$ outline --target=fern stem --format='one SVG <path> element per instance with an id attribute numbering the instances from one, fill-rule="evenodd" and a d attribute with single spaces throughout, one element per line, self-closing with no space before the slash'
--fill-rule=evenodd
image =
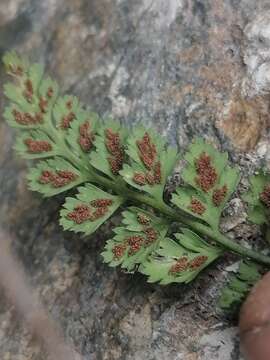
<path id="1" fill-rule="evenodd" d="M 258 252 L 247 248 L 238 244 L 224 235 L 217 231 L 212 230 L 211 228 L 203 224 L 193 220 L 189 217 L 179 211 L 174 209 L 162 201 L 158 202 L 154 199 L 147 195 L 133 191 L 128 188 L 123 189 L 124 184 L 115 182 L 94 172 L 93 176 L 96 183 L 105 187 L 111 189 L 121 196 L 133 202 L 147 205 L 158 211 L 175 222 L 179 222 L 188 226 L 202 235 L 209 237 L 222 247 L 235 253 L 242 257 L 246 257 L 264 265 L 270 266 L 270 257 L 269 257 Z"/>
<path id="2" fill-rule="evenodd" d="M 124 185 L 113 181 L 98 174 L 94 172 L 93 176 L 96 183 L 105 187 L 111 189 L 119 195 L 133 202 L 147 205 L 158 211 L 175 222 L 179 222 L 188 226 L 202 235 L 209 237 L 222 247 L 235 253 L 243 257 L 249 258 L 261 264 L 270 266 L 270 257 L 269 257 L 251 249 L 244 247 L 217 231 L 212 230 L 211 228 L 203 224 L 193 220 L 188 216 L 178 210 L 176 210 L 162 201 L 158 202 L 154 199 L 147 195 L 133 191 L 128 188 L 123 189 Z"/>
<path id="3" fill-rule="evenodd" d="M 242 246 L 219 232 L 213 232 L 211 229 L 204 225 L 199 223 L 195 223 L 197 224 L 192 224 L 192 226 L 195 230 L 204 235 L 208 236 L 212 239 L 217 243 L 221 245 L 226 249 L 228 249 L 235 253 L 236 253 L 244 257 L 247 257 L 254 260 L 259 263 L 270 266 L 270 257 L 267 256 L 248 248 Z"/>
<path id="4" fill-rule="evenodd" d="M 259 263 L 270 266 L 270 257 L 240 245 L 219 232 L 214 230 L 207 226 L 192 219 L 184 213 L 175 210 L 170 206 L 163 202 L 163 200 L 158 202 L 147 195 L 133 191 L 126 187 L 124 196 L 129 200 L 141 204 L 145 204 L 157 210 L 174 221 L 179 222 L 188 226 L 202 235 L 209 237 L 222 247 L 231 251 L 243 257 L 247 257 L 256 261 Z M 90 164 L 86 169 L 82 164 L 78 164 L 78 159 L 70 150 L 65 142 L 64 138 L 60 137 L 54 126 L 50 125 L 47 131 L 50 136 L 53 136 L 55 143 L 60 144 L 62 149 L 65 149 L 61 155 L 67 159 L 84 174 L 85 174 L 88 181 L 95 182 L 99 185 L 103 185 L 106 189 L 111 189 L 121 196 L 123 196 L 123 189 L 124 183 L 117 183 L 96 173 L 92 168 Z"/>

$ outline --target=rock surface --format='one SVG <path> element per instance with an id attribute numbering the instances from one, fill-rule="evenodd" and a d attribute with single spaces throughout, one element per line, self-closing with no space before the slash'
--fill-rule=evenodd
<path id="1" fill-rule="evenodd" d="M 102 115 L 111 114 L 129 127 L 141 121 L 146 125 L 151 125 L 167 137 L 170 143 L 180 148 L 185 147 L 195 135 L 199 135 L 215 143 L 223 149 L 229 151 L 232 162 L 240 165 L 245 173 L 251 173 L 257 166 L 270 165 L 269 132 L 270 5 L 268 0 L 90 0 L 0 0 L 0 53 L 13 48 L 35 60 L 45 63 L 48 71 L 60 82 L 63 91 L 74 94 Z M 12 150 L 15 134 L 1 121 L 0 126 L 0 225 L 16 233 L 17 239 L 14 248 L 27 270 L 33 285 L 56 321 L 60 323 L 67 338 L 86 359 L 93 360 L 240 360 L 239 349 L 235 324 L 222 317 L 215 309 L 220 285 L 226 276 L 225 268 L 232 260 L 221 261 L 189 286 L 160 286 L 147 284 L 142 276 L 125 274 L 110 269 L 101 262 L 100 251 L 110 232 L 110 224 L 90 238 L 85 240 L 76 235 L 62 232 L 58 224 L 58 213 L 63 197 L 43 201 L 38 194 L 28 192 L 25 178 L 27 164 L 15 156 Z M 42 360 L 46 358 L 25 328 L 15 317 L 14 309 L 0 296 L 0 358 L 4 360 Z M 243 241 L 259 241 L 258 231 L 245 223 L 241 202 L 236 196 L 224 217 L 224 230 Z M 3 110 L 4 102 L 1 96 L 0 105 Z M 3 68 L 0 73 L 3 79 Z"/>

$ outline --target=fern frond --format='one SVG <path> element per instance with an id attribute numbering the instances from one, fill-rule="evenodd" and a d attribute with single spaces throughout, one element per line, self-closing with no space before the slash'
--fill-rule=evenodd
<path id="1" fill-rule="evenodd" d="M 158 201 L 163 201 L 163 193 L 165 184 L 174 167 L 176 162 L 179 158 L 176 149 L 167 146 L 163 138 L 152 130 L 147 130 L 142 127 L 136 127 L 128 138 L 127 143 L 127 148 L 126 152 L 128 155 L 130 160 L 130 164 L 125 164 L 122 171 L 120 173 L 126 182 L 133 187 L 145 192 L 149 194 Z"/>
<path id="2" fill-rule="evenodd" d="M 83 182 L 87 181 L 87 175 L 83 174 L 80 170 L 71 165 L 71 163 L 64 159 L 59 157 L 55 157 L 55 158 L 47 160 L 41 161 L 34 167 L 30 169 L 30 171 L 27 177 L 29 182 L 29 187 L 32 191 L 36 191 L 41 193 L 44 197 L 48 197 L 53 196 L 60 193 L 68 190 L 78 185 Z"/>
<path id="3" fill-rule="evenodd" d="M 172 197 L 172 202 L 178 207 L 194 217 L 203 220 L 215 230 L 217 230 L 219 226 L 220 217 L 226 203 L 234 191 L 235 191 L 239 181 L 239 171 L 228 166 L 228 154 L 219 152 L 212 146 L 201 139 L 196 139 L 191 145 L 185 156 L 187 164 L 182 173 L 182 177 L 186 185 L 179 187 L 176 192 Z"/>
<path id="4" fill-rule="evenodd" d="M 165 238 L 160 242 L 159 247 L 140 268 L 140 271 L 144 274 L 148 276 L 148 282 L 159 282 L 160 284 L 165 285 L 172 283 L 188 283 L 194 279 L 201 271 L 220 256 L 222 255 L 222 251 L 220 248 L 212 246 L 203 241 L 200 237 L 193 232 L 187 229 L 183 229 L 181 233 L 175 234 L 175 241 L 169 238 Z"/>
<path id="5" fill-rule="evenodd" d="M 14 148 L 17 153 L 22 157 L 26 159 L 39 159 L 53 157 L 58 154 L 58 145 L 54 143 L 54 142 L 46 133 L 38 129 L 36 130 L 25 131 L 18 135 L 16 141 Z"/>
<path id="6" fill-rule="evenodd" d="M 4 63 L 8 73 L 13 77 L 14 82 L 4 85 L 4 92 L 10 103 L 5 109 L 4 116 L 9 124 L 20 131 L 14 148 L 25 159 L 42 159 L 30 171 L 28 177 L 30 189 L 42 193 L 45 197 L 55 195 L 80 185 L 76 197 L 67 197 L 61 213 L 60 222 L 64 229 L 90 235 L 127 201 L 143 207 L 130 207 L 123 212 L 122 224 L 114 230 L 115 236 L 107 241 L 103 255 L 104 261 L 111 266 L 120 266 L 129 271 L 138 270 L 148 276 L 148 282 L 158 282 L 162 284 L 190 282 L 207 266 L 223 254 L 225 248 L 270 266 L 270 258 L 253 250 L 245 248 L 222 235 L 219 230 L 219 221 L 223 208 L 236 188 L 239 180 L 239 172 L 228 165 L 228 154 L 220 153 L 204 141 L 199 139 L 192 143 L 185 157 L 187 165 L 182 174 L 185 185 L 178 188 L 172 199 L 173 207 L 165 202 L 163 195 L 167 179 L 171 174 L 179 157 L 176 150 L 167 145 L 164 139 L 153 130 L 137 127 L 130 132 L 115 121 L 106 119 L 102 122 L 97 114 L 85 108 L 74 95 L 59 95 L 59 87 L 55 81 L 45 76 L 43 66 L 36 64 L 30 65 L 28 61 L 17 56 L 13 51 L 4 55 Z M 246 198 L 251 207 L 251 216 L 256 223 L 269 222 L 270 188 L 269 176 L 261 176 L 251 179 L 251 188 Z M 200 236 L 185 228 L 172 239 L 166 237 L 172 222 L 178 222 L 198 232 Z M 201 236 L 214 240 L 217 245 L 213 246 L 204 241 Z M 242 291 L 246 287 L 235 281 L 233 287 L 239 286 Z"/>
<path id="7" fill-rule="evenodd" d="M 107 241 L 104 252 L 102 254 L 104 261 L 113 267 L 121 265 L 121 267 L 130 271 L 134 270 L 138 264 L 143 264 L 151 253 L 158 247 L 160 242 L 164 239 L 168 230 L 168 223 L 161 219 L 146 211 L 136 207 L 131 207 L 122 213 L 123 217 L 122 226 L 115 228 L 114 231 L 115 235 L 113 239 Z"/>
<path id="8" fill-rule="evenodd" d="M 78 188 L 79 192 L 75 197 L 77 198 L 67 197 L 60 214 L 60 224 L 63 226 L 64 230 L 70 230 L 76 232 L 81 232 L 87 235 L 91 234 L 111 216 L 125 200 L 119 196 L 112 195 L 88 183 L 83 186 Z"/>

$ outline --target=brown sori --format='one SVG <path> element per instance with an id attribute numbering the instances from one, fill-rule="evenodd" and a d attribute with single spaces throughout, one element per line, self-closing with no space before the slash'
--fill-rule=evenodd
<path id="1" fill-rule="evenodd" d="M 58 188 L 62 187 L 70 183 L 71 182 L 70 179 L 59 176 L 55 176 L 55 177 L 52 183 L 53 187 Z"/>
<path id="2" fill-rule="evenodd" d="M 69 113 L 65 116 L 62 118 L 61 122 L 61 126 L 59 126 L 63 129 L 66 129 L 70 127 L 71 122 L 76 118 L 75 114 L 72 112 Z"/>
<path id="3" fill-rule="evenodd" d="M 150 136 L 148 132 L 146 132 L 141 140 L 137 140 L 136 143 L 138 150 L 139 156 L 141 160 L 145 167 L 148 171 L 146 174 L 144 174 L 146 182 L 151 186 L 155 184 L 160 184 L 161 182 L 161 165 L 160 161 L 156 161 L 157 156 L 157 152 L 156 147 L 154 143 L 152 143 Z M 145 185 L 143 184 L 138 184 L 141 185 Z"/>
<path id="4" fill-rule="evenodd" d="M 55 173 L 49 170 L 43 170 L 38 180 L 38 181 L 43 184 L 50 184 L 54 187 L 56 188 L 64 186 L 75 180 L 78 176 L 72 172 L 67 170 L 58 171 Z"/>
<path id="5" fill-rule="evenodd" d="M 109 128 L 105 130 L 105 134 L 106 138 L 105 144 L 110 154 L 114 155 L 119 152 L 120 144 L 120 136 L 118 132 L 113 132 L 112 129 Z"/>
<path id="6" fill-rule="evenodd" d="M 143 236 L 138 235 L 134 235 L 126 238 L 126 241 L 130 247 L 128 254 L 131 255 L 132 255 L 139 251 L 144 243 L 145 240 Z"/>
<path id="7" fill-rule="evenodd" d="M 80 224 L 90 219 L 91 215 L 91 210 L 88 206 L 84 204 L 79 204 L 81 205 L 76 206 L 73 211 L 68 213 L 67 216 L 67 218 L 73 221 L 77 224 Z"/>
<path id="8" fill-rule="evenodd" d="M 53 88 L 51 87 L 49 87 L 47 91 L 47 94 L 46 94 L 48 98 L 51 98 L 53 96 L 54 92 Z"/>
<path id="9" fill-rule="evenodd" d="M 175 264 L 171 266 L 171 268 L 169 270 L 169 274 L 174 275 L 176 275 L 181 272 L 187 270 L 187 269 L 189 266 L 188 258 L 186 256 L 182 256 L 184 257 L 179 258 Z"/>
<path id="10" fill-rule="evenodd" d="M 140 160 L 141 159 L 145 167 L 149 170 L 151 170 L 153 166 L 153 162 L 154 162 L 153 158 L 152 158 L 146 154 L 144 153 L 143 155 L 141 152 L 140 156 Z"/>
<path id="11" fill-rule="evenodd" d="M 52 146 L 48 141 L 38 140 L 34 140 L 30 138 L 28 138 L 24 140 L 24 144 L 26 145 L 28 149 L 27 149 L 29 153 L 38 153 L 47 152 L 52 150 Z"/>
<path id="12" fill-rule="evenodd" d="M 120 170 L 122 169 L 124 156 L 121 155 L 120 157 L 120 155 L 116 157 L 108 157 L 107 159 L 110 166 L 111 171 L 114 175 L 118 175 Z"/>
<path id="13" fill-rule="evenodd" d="M 137 220 L 140 224 L 144 225 L 148 225 L 150 224 L 150 220 L 149 217 L 148 217 L 145 215 L 141 213 L 137 214 Z"/>
<path id="14" fill-rule="evenodd" d="M 196 171 L 198 175 L 195 179 L 195 181 L 200 187 L 203 191 L 208 192 L 214 186 L 216 182 L 218 177 L 217 173 L 215 169 L 211 164 L 211 157 L 207 154 L 204 151 L 195 162 L 196 170 Z"/>
<path id="15" fill-rule="evenodd" d="M 66 105 L 67 109 L 71 110 L 73 105 L 72 100 L 70 100 L 66 102 Z"/>
<path id="16" fill-rule="evenodd" d="M 19 110 L 13 109 L 12 113 L 14 117 L 14 120 L 19 124 L 24 125 L 28 125 L 29 123 L 29 121 L 25 118 L 24 113 L 17 111 Z"/>
<path id="17" fill-rule="evenodd" d="M 151 139 L 147 131 L 144 135 L 142 139 L 143 140 L 137 140 L 136 142 L 139 152 L 139 156 L 145 167 L 149 170 L 153 169 L 154 161 L 155 163 L 157 153 L 155 144 L 151 142 Z"/>
<path id="18" fill-rule="evenodd" d="M 31 80 L 29 79 L 26 80 L 24 85 L 25 85 L 24 97 L 25 97 L 27 101 L 31 103 L 33 98 L 33 85 Z"/>
<path id="19" fill-rule="evenodd" d="M 114 254 L 114 259 L 118 260 L 118 259 L 122 258 L 125 252 L 127 247 L 125 246 L 127 245 L 121 244 L 119 245 L 115 245 L 112 250 L 113 256 Z"/>
<path id="20" fill-rule="evenodd" d="M 263 192 L 260 195 L 260 199 L 263 204 L 268 208 L 270 209 L 270 184 L 267 184 L 264 188 Z"/>
<path id="21" fill-rule="evenodd" d="M 158 235 L 157 231 L 153 228 L 151 227 L 149 227 L 145 229 L 144 232 L 146 234 L 146 238 L 145 245 L 148 246 L 150 245 L 157 240 L 158 236 Z"/>
<path id="22" fill-rule="evenodd" d="M 154 168 L 154 176 L 155 182 L 156 184 L 160 184 L 161 182 L 161 165 L 160 161 L 159 161 L 155 163 Z"/>
<path id="23" fill-rule="evenodd" d="M 95 210 L 91 216 L 91 221 L 94 221 L 104 216 L 108 211 L 108 207 L 100 207 Z"/>
<path id="24" fill-rule="evenodd" d="M 146 173 L 145 177 L 148 184 L 152 186 L 153 185 L 155 184 L 155 179 L 153 175 L 149 172 L 150 173 Z"/>
<path id="25" fill-rule="evenodd" d="M 54 173 L 53 172 L 48 170 L 44 170 L 43 172 L 42 170 L 41 176 L 39 178 L 39 182 L 42 184 L 48 184 L 52 181 L 54 177 Z"/>
<path id="26" fill-rule="evenodd" d="M 206 208 L 198 199 L 192 198 L 191 202 L 189 206 L 190 210 L 194 213 L 200 215 L 202 215 L 206 210 Z"/>
<path id="27" fill-rule="evenodd" d="M 35 122 L 38 123 L 43 123 L 43 117 L 42 113 L 39 112 L 35 114 Z"/>
<path id="28" fill-rule="evenodd" d="M 111 199 L 95 199 L 90 202 L 91 206 L 95 207 L 96 208 L 111 206 L 113 202 L 113 200 Z"/>
<path id="29" fill-rule="evenodd" d="M 39 106 L 40 110 L 42 113 L 46 113 L 47 111 L 48 102 L 44 97 L 40 97 L 39 100 Z"/>
<path id="30" fill-rule="evenodd" d="M 146 178 L 144 174 L 142 173 L 134 173 L 133 180 L 133 182 L 141 186 L 145 185 L 146 183 Z"/>
<path id="31" fill-rule="evenodd" d="M 23 125 L 33 125 L 38 124 L 43 122 L 43 118 L 41 114 L 37 113 L 34 115 L 29 114 L 31 113 L 24 113 L 14 109 L 12 112 L 14 119 L 18 124 Z"/>
<path id="32" fill-rule="evenodd" d="M 80 125 L 79 130 L 79 135 L 78 142 L 80 145 L 82 150 L 86 152 L 90 151 L 93 146 L 93 142 L 95 138 L 94 134 L 91 131 L 91 125 L 89 121 L 85 121 L 84 123 Z"/>
<path id="33" fill-rule="evenodd" d="M 213 204 L 218 207 L 224 200 L 227 194 L 228 190 L 227 184 L 226 186 L 225 184 L 222 188 L 214 190 L 212 197 Z"/>
<path id="34" fill-rule="evenodd" d="M 208 257 L 207 256 L 199 255 L 189 262 L 189 267 L 191 270 L 195 270 L 203 265 L 208 259 Z"/>
<path id="35" fill-rule="evenodd" d="M 55 187 L 61 187 L 66 185 L 75 180 L 78 176 L 72 172 L 67 170 L 63 170 L 61 171 L 57 171 L 55 178 L 52 184 Z"/>
<path id="36" fill-rule="evenodd" d="M 114 175 L 118 175 L 120 170 L 122 170 L 124 159 L 124 149 L 122 145 L 121 144 L 120 134 L 117 132 L 113 132 L 113 130 L 109 128 L 108 127 L 105 131 L 105 144 L 107 149 L 111 156 L 110 155 L 107 159 L 109 163 L 111 170 Z"/>

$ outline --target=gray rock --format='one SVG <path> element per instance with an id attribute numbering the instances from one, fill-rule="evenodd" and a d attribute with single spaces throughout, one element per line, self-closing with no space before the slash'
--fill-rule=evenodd
<path id="1" fill-rule="evenodd" d="M 46 65 L 47 69 L 60 83 L 63 91 L 74 94 L 102 115 L 112 115 L 129 127 L 140 122 L 147 126 L 151 125 L 167 138 L 170 143 L 182 149 L 196 136 L 202 136 L 229 153 L 231 161 L 242 168 L 244 174 L 252 173 L 256 167 L 263 165 L 269 166 L 269 116 L 268 105 L 270 49 L 269 18 L 270 5 L 268 0 L 166 0 L 65 0 L 2 0 L 0 4 L 0 53 L 13 48 Z M 220 271 L 235 261 L 234 257 L 224 259 L 202 275 L 190 286 L 160 286 L 147 284 L 142 276 L 124 274 L 102 264 L 100 254 L 104 242 L 110 235 L 111 223 L 86 240 L 77 235 L 62 232 L 58 224 L 58 212 L 64 196 L 48 200 L 28 191 L 25 176 L 28 165 L 13 154 L 14 132 L 0 122 L 0 224 L 16 233 L 17 240 L 14 246 L 31 279 L 32 283 L 55 320 L 61 324 L 67 338 L 87 360 L 132 360 L 181 360 L 239 360 L 238 339 L 234 324 L 215 311 L 219 290 L 226 277 L 226 271 Z M 0 358 L 6 360 L 43 360 L 45 356 L 24 326 L 16 319 L 13 308 L 1 296 L 0 301 Z M 231 236 L 244 242 L 259 241 L 258 229 L 247 224 L 241 201 L 237 193 L 225 215 L 225 229 Z M 1 96 L 1 108 L 5 105 Z M 245 179 L 241 185 L 245 188 Z"/>
<path id="2" fill-rule="evenodd" d="M 270 64 L 270 27 L 269 23 L 270 17 L 270 10 L 257 14 L 250 23 L 248 23 L 244 30 L 245 37 L 247 42 L 244 51 L 244 61 L 247 66 L 248 81 L 244 82 L 243 87 L 250 87 L 246 89 L 249 95 L 266 94 L 269 92 L 270 80 L 269 76 Z"/>

